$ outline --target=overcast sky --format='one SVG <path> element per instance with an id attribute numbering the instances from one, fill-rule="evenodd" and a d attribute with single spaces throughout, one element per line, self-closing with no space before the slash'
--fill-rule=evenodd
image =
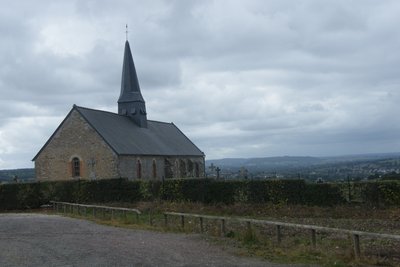
<path id="1" fill-rule="evenodd" d="M 130 1 L 58 0 L 28 1 L 0 1 L 0 169 L 33 167 L 31 160 L 74 105 L 117 112 L 125 36 L 125 23 L 129 25 L 129 39 L 149 119 L 175 123 L 206 155 L 207 159 L 230 157 L 254 157 L 292 155 L 318 156 L 400 151 L 400 1 L 353 0 L 268 0 Z"/>

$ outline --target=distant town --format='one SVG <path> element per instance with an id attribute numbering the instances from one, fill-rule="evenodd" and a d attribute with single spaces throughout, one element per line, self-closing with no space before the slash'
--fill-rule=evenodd
<path id="1" fill-rule="evenodd" d="M 339 181 L 382 180 L 400 180 L 400 153 L 392 153 L 388 154 L 369 154 L 348 156 L 328 157 L 293 157 L 289 156 L 279 157 L 252 158 L 242 159 L 237 158 L 214 160 L 208 160 L 206 163 L 206 172 L 208 177 L 224 179 L 303 179 L 318 182 Z"/>

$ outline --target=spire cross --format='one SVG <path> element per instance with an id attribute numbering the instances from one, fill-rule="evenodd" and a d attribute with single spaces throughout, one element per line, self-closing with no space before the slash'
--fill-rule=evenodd
<path id="1" fill-rule="evenodd" d="M 126 24 L 126 33 L 125 31 L 126 35 L 126 40 L 128 40 L 128 24 Z"/>

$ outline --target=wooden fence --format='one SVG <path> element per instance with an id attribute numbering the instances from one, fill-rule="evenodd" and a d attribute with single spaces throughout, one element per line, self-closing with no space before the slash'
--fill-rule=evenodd
<path id="1" fill-rule="evenodd" d="M 137 209 L 127 208 L 115 207 L 105 206 L 91 205 L 79 204 L 75 203 L 63 202 L 51 201 L 52 207 L 53 205 L 53 210 L 57 212 L 61 212 L 65 214 L 69 212 L 70 213 L 74 213 L 75 210 L 80 215 L 88 216 L 88 209 L 91 209 L 93 217 L 96 218 L 97 214 L 101 213 L 103 218 L 105 217 L 105 213 L 107 212 L 111 214 L 111 219 L 114 219 L 116 215 L 116 212 L 120 212 L 125 219 L 127 218 L 127 213 L 131 213 L 135 214 L 137 222 L 139 219 L 139 215 L 142 213 Z"/>
<path id="2" fill-rule="evenodd" d="M 189 217 L 194 218 L 198 218 L 199 224 L 200 232 L 204 232 L 204 219 L 220 221 L 220 230 L 222 236 L 225 236 L 227 232 L 226 227 L 226 221 L 245 223 L 248 231 L 251 231 L 251 224 L 266 225 L 272 225 L 276 227 L 276 234 L 277 242 L 281 243 L 283 237 L 282 228 L 283 227 L 302 229 L 309 230 L 312 248 L 317 248 L 317 232 L 339 233 L 348 235 L 352 237 L 355 257 L 357 259 L 361 258 L 360 241 L 360 237 L 367 237 L 377 239 L 388 239 L 400 241 L 400 235 L 385 234 L 368 232 L 343 229 L 301 224 L 263 220 L 243 218 L 205 215 L 198 214 L 171 212 L 164 212 L 164 226 L 168 228 L 168 216 L 176 216 L 180 217 L 180 225 L 183 230 L 185 227 L 185 218 Z M 139 222 L 139 217 L 142 213 L 137 209 L 105 206 L 91 205 L 63 202 L 51 201 L 54 211 L 65 213 L 63 214 L 76 212 L 80 215 L 88 216 L 88 209 L 91 209 L 94 219 L 100 211 L 104 219 L 106 211 L 111 214 L 111 219 L 115 219 L 116 212 L 120 212 L 126 220 L 128 212 L 135 214 L 136 218 L 136 222 Z M 151 213 L 149 213 L 149 222 L 151 226 L 153 222 Z"/>
<path id="3" fill-rule="evenodd" d="M 167 228 L 168 226 L 168 216 L 179 216 L 182 230 L 185 226 L 185 217 L 199 218 L 199 224 L 200 232 L 204 232 L 204 219 L 216 220 L 220 221 L 221 236 L 226 234 L 226 221 L 232 221 L 241 222 L 246 224 L 248 230 L 251 231 L 251 224 L 272 225 L 276 227 L 276 237 L 279 244 L 282 240 L 282 227 L 296 228 L 301 229 L 308 229 L 310 233 L 311 244 L 315 249 L 317 245 L 316 238 L 317 232 L 326 232 L 346 234 L 352 236 L 355 258 L 358 259 L 361 257 L 360 244 L 360 236 L 378 239 L 390 239 L 400 241 L 400 235 L 396 235 L 375 233 L 343 229 L 318 226 L 312 225 L 308 225 L 262 220 L 242 218 L 226 217 L 205 215 L 173 212 L 164 212 L 164 223 Z"/>

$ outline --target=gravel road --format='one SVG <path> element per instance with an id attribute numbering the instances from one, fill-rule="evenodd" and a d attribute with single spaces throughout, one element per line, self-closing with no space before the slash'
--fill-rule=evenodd
<path id="1" fill-rule="evenodd" d="M 281 267 L 290 265 L 280 265 L 254 259 L 238 257 L 230 254 L 219 247 L 208 243 L 198 235 L 177 234 L 128 229 L 99 225 L 89 221 L 82 220 L 53 215 L 33 214 L 0 214 L 0 266 L 277 266 Z"/>

